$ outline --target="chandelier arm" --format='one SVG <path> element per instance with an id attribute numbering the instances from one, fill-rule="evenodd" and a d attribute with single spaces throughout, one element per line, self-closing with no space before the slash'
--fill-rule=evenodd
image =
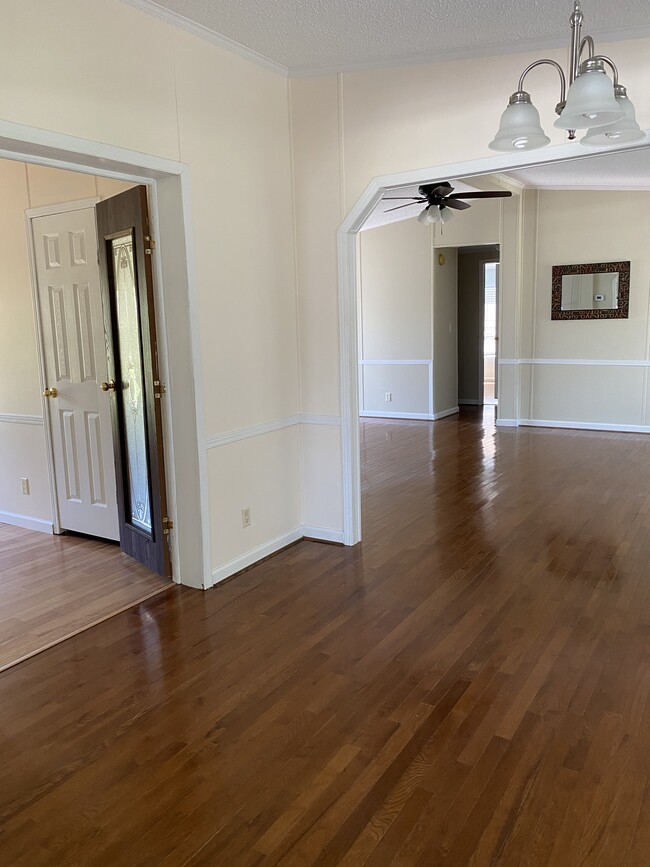
<path id="1" fill-rule="evenodd" d="M 561 89 L 560 104 L 564 104 L 566 97 L 566 80 L 564 72 L 561 66 L 556 61 L 549 59 L 540 59 L 530 64 L 523 72 L 520 77 L 518 85 L 518 91 L 521 92 L 524 90 L 523 86 L 526 75 L 534 68 L 541 65 L 551 65 L 557 70 L 560 77 Z"/>
<path id="2" fill-rule="evenodd" d="M 618 71 L 616 64 L 608 56 L 602 55 L 596 55 L 590 58 L 590 60 L 601 61 L 609 65 L 613 72 L 613 79 L 614 87 L 617 87 L 619 84 Z"/>
<path id="3" fill-rule="evenodd" d="M 578 63 L 580 63 L 585 46 L 588 45 L 589 49 L 589 58 L 593 58 L 595 54 L 595 44 L 593 38 L 587 34 L 582 40 L 579 47 L 578 56 Z"/>

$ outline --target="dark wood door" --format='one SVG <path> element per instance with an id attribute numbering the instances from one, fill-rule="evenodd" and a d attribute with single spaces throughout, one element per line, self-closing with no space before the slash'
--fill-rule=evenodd
<path id="1" fill-rule="evenodd" d="M 146 187 L 139 186 L 97 204 L 98 251 L 108 359 L 108 380 L 101 386 L 110 396 L 117 485 L 117 496 L 121 547 L 123 551 L 159 574 L 169 576 L 171 572 L 169 550 L 161 410 L 162 388 L 160 382 L 155 324 L 150 234 Z"/>

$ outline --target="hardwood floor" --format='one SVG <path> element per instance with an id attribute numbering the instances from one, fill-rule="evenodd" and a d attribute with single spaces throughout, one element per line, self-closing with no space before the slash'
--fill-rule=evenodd
<path id="1" fill-rule="evenodd" d="M 0 671 L 25 659 L 159 592 L 170 589 L 173 585 L 122 554 L 118 546 L 98 540 L 74 536 L 53 536 L 0 523 Z"/>
<path id="2" fill-rule="evenodd" d="M 352 550 L 304 541 L 208 593 L 186 590 L 146 602 L 0 675 L 0 864 L 34 865 L 417 865 L 455 867 L 648 867 L 650 852 L 650 436 L 527 429 L 497 431 L 475 411 L 437 422 L 364 422 L 363 429 L 364 543 Z"/>

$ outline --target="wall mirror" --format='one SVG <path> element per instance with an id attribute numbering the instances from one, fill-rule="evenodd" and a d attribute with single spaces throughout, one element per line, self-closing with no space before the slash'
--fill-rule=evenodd
<path id="1" fill-rule="evenodd" d="M 611 319 L 628 318 L 630 261 L 620 261 L 617 262 L 565 265 L 552 266 L 552 287 L 551 320 Z"/>

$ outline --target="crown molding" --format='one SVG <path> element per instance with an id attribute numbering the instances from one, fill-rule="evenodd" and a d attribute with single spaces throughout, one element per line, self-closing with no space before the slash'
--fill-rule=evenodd
<path id="1" fill-rule="evenodd" d="M 566 48 L 566 36 L 540 40 L 527 40 L 511 43 L 480 45 L 464 48 L 397 56 L 386 59 L 376 58 L 360 62 L 344 62 L 331 64 L 288 67 L 276 61 L 178 13 L 169 10 L 153 0 L 120 0 L 125 4 L 200 38 L 210 42 L 255 64 L 286 78 L 298 78 L 324 76 L 342 73 L 360 72 L 386 68 L 421 65 L 468 59 L 474 59 Z M 650 27 L 643 27 L 592 33 L 598 43 L 620 42 L 650 37 Z"/>
<path id="2" fill-rule="evenodd" d="M 120 0 L 125 4 L 166 23 L 183 30 L 197 37 L 212 43 L 225 50 L 285 78 L 290 74 L 288 68 L 255 51 L 204 26 L 166 8 L 151 0 Z"/>

